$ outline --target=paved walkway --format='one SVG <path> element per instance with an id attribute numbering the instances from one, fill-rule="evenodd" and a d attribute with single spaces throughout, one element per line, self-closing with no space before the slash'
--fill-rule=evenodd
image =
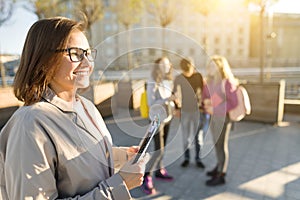
<path id="1" fill-rule="evenodd" d="M 161 200 L 167 200 L 171 199 L 182 200 L 196 200 L 200 199 L 219 200 L 251 199 L 260 200 L 269 200 L 273 199 L 288 200 L 300 199 L 300 115 L 287 115 L 284 120 L 290 122 L 288 126 L 282 127 L 257 122 L 243 121 L 236 123 L 235 127 L 230 136 L 229 148 L 230 158 L 228 170 L 226 178 L 227 183 L 223 186 L 211 187 L 205 186 L 205 182 L 208 178 L 205 174 L 207 170 L 211 169 L 216 165 L 215 155 L 211 138 L 209 132 L 205 138 L 205 144 L 203 154 L 203 161 L 206 166 L 205 170 L 197 168 L 193 162 L 186 168 L 181 168 L 180 164 L 182 161 L 182 149 L 181 134 L 178 128 L 179 120 L 173 120 L 164 161 L 169 173 L 175 177 L 174 182 L 162 182 L 154 179 L 154 183 L 158 193 L 154 195 L 145 195 L 139 187 L 131 191 L 133 197 L 138 200 L 150 199 Z M 143 135 L 147 126 L 147 120 L 141 119 L 134 113 L 121 111 L 115 118 L 106 118 L 105 120 L 112 134 L 115 145 L 134 145 L 138 144 L 140 139 Z"/>

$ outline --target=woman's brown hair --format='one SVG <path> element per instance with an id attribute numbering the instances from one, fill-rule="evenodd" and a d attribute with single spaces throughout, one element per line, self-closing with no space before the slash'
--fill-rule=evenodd
<path id="1" fill-rule="evenodd" d="M 164 59 L 169 59 L 166 57 L 162 57 L 157 59 L 156 59 L 154 63 L 154 66 L 152 72 L 152 78 L 158 83 L 159 83 L 164 79 L 168 80 L 172 80 L 173 79 L 172 75 L 173 69 L 172 65 L 169 67 L 171 67 L 168 73 L 164 74 L 161 70 L 160 66 L 160 62 Z"/>
<path id="2" fill-rule="evenodd" d="M 64 17 L 55 17 L 53 18 L 43 19 L 36 22 L 32 25 L 27 35 L 22 53 L 19 67 L 14 80 L 14 91 L 15 95 L 19 100 L 24 102 L 24 105 L 30 105 L 41 100 L 43 94 L 54 75 L 61 60 L 63 54 L 56 53 L 56 49 L 65 49 L 71 32 L 75 30 L 84 31 L 85 27 L 84 23 L 75 21 Z"/>

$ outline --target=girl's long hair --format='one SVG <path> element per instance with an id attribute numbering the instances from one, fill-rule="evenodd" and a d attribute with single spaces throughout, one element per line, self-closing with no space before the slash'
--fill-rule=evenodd
<path id="1" fill-rule="evenodd" d="M 163 57 L 156 59 L 154 63 L 154 66 L 152 72 L 152 78 L 158 83 L 159 83 L 163 80 L 173 80 L 173 75 L 172 77 L 173 68 L 171 64 L 169 72 L 165 74 L 161 69 L 160 66 L 160 62 L 164 59 L 169 59 L 166 57 Z"/>
<path id="2" fill-rule="evenodd" d="M 214 62 L 218 69 L 220 76 L 222 80 L 226 79 L 237 85 L 238 84 L 238 80 L 235 78 L 233 74 L 230 66 L 227 59 L 223 56 L 218 55 L 214 55 L 210 57 L 210 62 Z M 211 80 L 210 79 L 210 77 L 207 77 L 207 81 Z"/>

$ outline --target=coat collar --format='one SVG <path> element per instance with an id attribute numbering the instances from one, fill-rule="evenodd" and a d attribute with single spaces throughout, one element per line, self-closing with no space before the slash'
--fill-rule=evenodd
<path id="1" fill-rule="evenodd" d="M 72 102 L 68 102 L 57 96 L 53 90 L 50 88 L 48 86 L 44 94 L 43 95 L 43 99 L 48 102 L 54 105 L 60 109 L 67 112 L 74 112 L 73 105 L 73 103 Z M 76 95 L 76 97 L 77 97 L 79 98 L 80 97 Z"/>

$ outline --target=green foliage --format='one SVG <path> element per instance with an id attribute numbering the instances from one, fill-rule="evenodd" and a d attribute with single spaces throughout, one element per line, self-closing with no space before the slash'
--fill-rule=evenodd
<path id="1" fill-rule="evenodd" d="M 197 12 L 198 12 L 204 16 L 207 16 L 212 12 L 217 9 L 220 5 L 220 0 L 191 0 L 191 5 L 193 9 Z"/>
<path id="2" fill-rule="evenodd" d="M 38 16 L 39 19 L 47 18 L 57 16 L 63 16 L 67 15 L 68 11 L 68 0 L 28 0 L 28 4 L 24 7 L 28 10 L 34 13 Z"/>
<path id="3" fill-rule="evenodd" d="M 112 11 L 116 13 L 117 17 L 119 22 L 124 25 L 127 30 L 131 25 L 139 22 L 143 13 L 144 7 L 144 5 L 143 0 L 123 0 L 121 1 L 119 0 L 115 5 L 111 7 Z"/>
<path id="4" fill-rule="evenodd" d="M 91 27 L 95 22 L 103 17 L 104 9 L 103 4 L 101 0 L 27 0 L 28 2 L 25 7 L 28 10 L 36 14 L 39 19 L 52 17 L 57 16 L 65 16 L 79 20 L 85 20 L 87 27 L 87 36 L 90 41 L 91 39 Z"/>
<path id="5" fill-rule="evenodd" d="M 180 9 L 180 7 L 184 1 L 180 0 L 145 0 L 146 5 L 148 13 L 153 16 L 160 25 L 160 26 L 164 28 L 168 26 L 168 25 L 172 23 L 179 13 Z"/>
<path id="6" fill-rule="evenodd" d="M 77 17 L 80 17 L 80 15 L 84 15 L 87 18 L 88 26 L 92 25 L 94 23 L 103 17 L 104 9 L 104 8 L 103 4 L 101 0 L 77 0 L 72 2 L 74 6 L 72 11 L 74 12 L 72 14 Z"/>
<path id="7" fill-rule="evenodd" d="M 91 28 L 94 23 L 102 18 L 104 14 L 104 9 L 103 2 L 100 0 L 74 0 L 71 2 L 75 3 L 73 5 L 72 14 L 75 18 L 80 19 L 84 19 L 86 23 L 87 27 L 87 37 L 91 44 L 92 34 Z"/>

